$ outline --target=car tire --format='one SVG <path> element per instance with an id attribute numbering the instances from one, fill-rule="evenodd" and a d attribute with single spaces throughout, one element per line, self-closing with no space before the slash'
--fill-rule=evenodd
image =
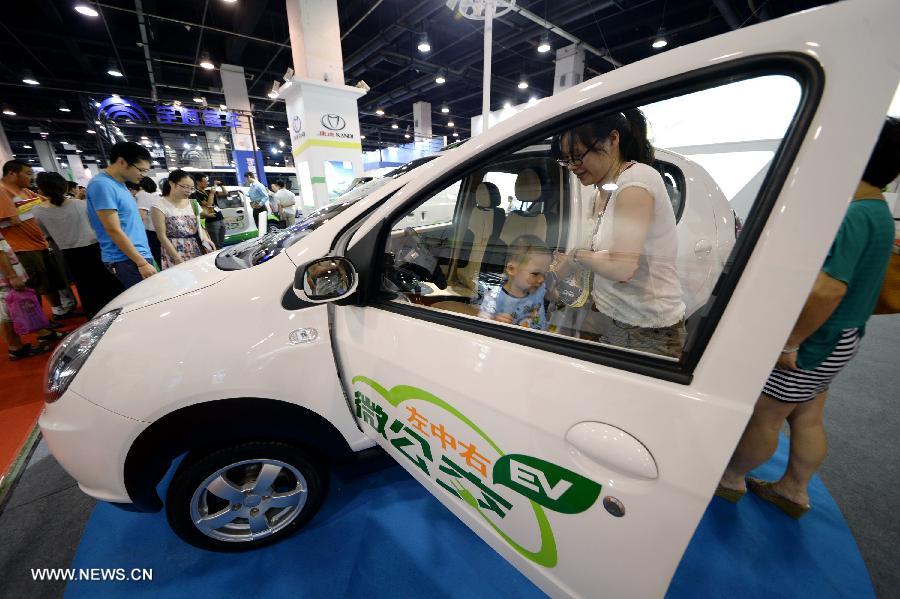
<path id="1" fill-rule="evenodd" d="M 267 226 L 267 233 L 272 233 L 272 232 L 280 230 L 277 224 L 273 223 L 268 223 Z"/>
<path id="2" fill-rule="evenodd" d="M 321 505 L 327 491 L 327 469 L 317 460 L 301 449 L 283 442 L 246 442 L 202 454 L 188 456 L 175 473 L 166 496 L 166 516 L 173 531 L 183 540 L 202 549 L 225 552 L 245 551 L 274 543 L 294 533 L 312 518 Z"/>

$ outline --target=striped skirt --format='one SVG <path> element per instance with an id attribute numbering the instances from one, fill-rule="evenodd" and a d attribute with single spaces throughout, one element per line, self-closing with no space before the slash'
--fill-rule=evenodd
<path id="1" fill-rule="evenodd" d="M 763 393 L 779 401 L 788 402 L 802 402 L 809 401 L 828 389 L 835 376 L 851 361 L 858 351 L 860 340 L 857 328 L 843 329 L 840 340 L 831 354 L 815 370 L 790 369 L 776 369 L 772 371 L 764 386 Z"/>

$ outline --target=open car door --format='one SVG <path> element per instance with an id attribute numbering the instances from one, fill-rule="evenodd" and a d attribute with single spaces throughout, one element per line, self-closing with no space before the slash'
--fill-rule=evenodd
<path id="1" fill-rule="evenodd" d="M 419 176 L 344 235 L 336 248 L 359 269 L 358 302 L 332 306 L 333 338 L 350 401 L 361 427 L 468 526 L 548 594 L 559 596 L 662 597 L 749 417 L 763 385 L 821 267 L 882 124 L 900 75 L 899 3 L 850 1 L 776 20 L 680 48 L 603 75 L 543 101 L 420 169 Z M 408 216 L 429 209 L 428 201 L 447 202 L 447 189 L 457 191 L 446 243 L 465 244 L 480 208 L 466 188 L 470 177 L 591 118 L 641 106 L 649 116 L 664 102 L 699 103 L 674 112 L 700 114 L 690 130 L 709 137 L 691 143 L 724 143 L 752 116 L 752 127 L 777 145 L 767 174 L 723 271 L 704 306 L 688 320 L 686 341 L 674 357 L 622 347 L 553 324 L 553 306 L 545 302 L 549 327 L 528 328 L 477 317 L 482 297 L 442 296 L 449 264 L 431 255 Z M 530 190 L 509 192 L 560 205 L 559 250 L 582 248 L 592 229 L 568 208 L 570 186 L 548 184 L 546 173 L 529 173 Z M 655 133 L 684 124 L 648 116 Z M 468 267 L 476 276 L 489 270 L 486 257 Z"/>

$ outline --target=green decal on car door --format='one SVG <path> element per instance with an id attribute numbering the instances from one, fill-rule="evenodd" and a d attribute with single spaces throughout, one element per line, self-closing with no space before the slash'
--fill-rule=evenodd
<path id="1" fill-rule="evenodd" d="M 541 459 L 516 454 L 506 455 L 482 429 L 446 401 L 424 390 L 409 385 L 398 385 L 389 390 L 368 377 L 358 376 L 352 379 L 353 384 L 363 383 L 383 398 L 394 411 L 386 408 L 360 391 L 354 393 L 356 417 L 381 436 L 420 471 L 431 478 L 443 489 L 476 511 L 501 538 L 522 556 L 544 567 L 553 568 L 558 562 L 557 547 L 551 526 L 541 506 L 561 513 L 574 514 L 587 510 L 598 498 L 602 486 L 580 475 Z M 502 487 L 524 497 L 533 511 L 540 537 L 540 545 L 537 551 L 527 549 L 500 528 L 487 514 L 503 520 L 514 505 L 503 494 Z M 427 417 L 413 404 L 404 404 L 414 400 L 424 402 L 452 416 L 464 425 L 463 429 L 439 417 Z M 481 452 L 492 453 L 484 448 L 483 440 L 498 456 L 490 473 L 488 467 L 492 460 Z M 401 406 L 407 413 L 405 418 L 400 410 Z"/>
<path id="2" fill-rule="evenodd" d="M 495 464 L 493 470 L 493 479 L 495 483 L 505 486 L 547 508 L 560 513 L 575 514 L 585 511 L 593 505 L 599 496 L 601 489 L 601 485 L 576 473 L 541 459 L 524 455 L 508 454 L 501 457 Z"/>

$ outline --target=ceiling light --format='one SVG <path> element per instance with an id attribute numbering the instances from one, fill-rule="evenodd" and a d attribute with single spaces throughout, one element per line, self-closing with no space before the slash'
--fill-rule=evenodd
<path id="1" fill-rule="evenodd" d="M 22 81 L 23 82 L 30 85 L 40 85 L 39 81 L 36 80 L 31 72 L 32 71 L 25 71 L 23 76 Z"/>
<path id="2" fill-rule="evenodd" d="M 93 8 L 84 4 L 77 4 L 74 8 L 75 11 L 85 16 L 92 17 L 98 17 L 100 13 Z"/>
<path id="3" fill-rule="evenodd" d="M 60 102 L 60 104 L 58 110 L 61 112 L 65 112 L 67 113 L 72 111 L 68 108 L 68 107 L 65 102 Z"/>
<path id="4" fill-rule="evenodd" d="M 410 134 L 408 133 L 404 133 L 404 138 L 408 139 L 410 138 Z"/>
<path id="5" fill-rule="evenodd" d="M 520 79 L 517 85 L 518 89 L 523 89 L 521 90 L 527 89 L 529 85 L 524 75 L 524 73 L 520 78 Z"/>
<path id="6" fill-rule="evenodd" d="M 232 3 L 232 4 L 236 2 L 238 0 L 222 0 L 227 3 Z"/>
<path id="7" fill-rule="evenodd" d="M 16 116 L 16 112 L 15 112 L 10 108 L 5 106 L 2 112 L 5 115 L 12 116 Z"/>
<path id="8" fill-rule="evenodd" d="M 282 140 L 278 140 L 278 143 L 280 147 L 284 147 L 285 146 L 285 142 Z"/>
<path id="9" fill-rule="evenodd" d="M 274 126 L 270 124 L 268 124 L 267 127 L 269 129 L 274 129 Z"/>
<path id="10" fill-rule="evenodd" d="M 83 152 L 82 150 L 78 149 L 76 149 L 76 153 L 80 153 L 79 154 Z"/>
<path id="11" fill-rule="evenodd" d="M 455 127 L 455 123 L 451 120 L 452 121 L 448 121 L 447 126 L 453 128 L 451 127 Z"/>
<path id="12" fill-rule="evenodd" d="M 190 144 L 186 142 L 184 142 L 183 145 L 184 149 L 190 149 Z"/>
<path id="13" fill-rule="evenodd" d="M 27 144 L 22 146 L 25 149 L 32 149 L 32 146 Z"/>
<path id="14" fill-rule="evenodd" d="M 146 136 L 141 136 L 140 139 L 145 140 L 147 140 L 150 139 Z"/>
<path id="15" fill-rule="evenodd" d="M 204 98 L 197 96 L 198 97 L 194 97 L 193 100 L 196 103 L 202 103 L 204 102 Z"/>
<path id="16" fill-rule="evenodd" d="M 117 77 L 123 77 L 123 73 L 117 68 L 113 66 L 107 70 L 107 72 L 110 76 Z"/>
<path id="17" fill-rule="evenodd" d="M 189 135 L 192 137 L 197 137 L 197 134 L 195 133 L 190 133 Z"/>
<path id="18" fill-rule="evenodd" d="M 425 53 L 430 52 L 431 48 L 428 38 L 426 33 L 422 33 L 420 37 L 419 42 L 417 48 L 420 52 Z"/>
<path id="19" fill-rule="evenodd" d="M 364 135 L 360 135 L 360 139 L 366 139 L 366 136 Z"/>
<path id="20" fill-rule="evenodd" d="M 549 42 L 549 33 L 545 32 L 541 35 L 541 37 L 539 44 L 537 47 L 537 51 L 540 53 L 545 53 L 551 51 L 551 46 Z"/>
<path id="21" fill-rule="evenodd" d="M 391 126 L 392 129 L 398 129 L 399 127 L 400 126 L 396 123 L 392 123 Z"/>
<path id="22" fill-rule="evenodd" d="M 271 89 L 268 93 L 268 97 L 274 99 L 278 98 L 279 93 L 280 83 L 276 81 L 275 81 Z"/>
<path id="23" fill-rule="evenodd" d="M 277 154 L 279 150 L 277 148 L 273 147 L 272 147 L 270 151 L 273 155 Z"/>
<path id="24" fill-rule="evenodd" d="M 94 120 L 95 124 L 100 125 L 101 125 L 101 121 L 99 120 Z"/>
<path id="25" fill-rule="evenodd" d="M 375 110 L 375 114 L 379 116 L 383 116 L 385 113 L 383 109 L 379 108 Z"/>
<path id="26" fill-rule="evenodd" d="M 512 106 L 511 102 L 508 101 L 503 104 L 503 109 L 510 109 Z"/>
<path id="27" fill-rule="evenodd" d="M 211 60 L 210 55 L 205 51 L 201 56 L 199 64 L 200 67 L 207 70 L 211 70 L 215 68 L 215 67 Z"/>
<path id="28" fill-rule="evenodd" d="M 448 106 L 446 105 L 442 105 L 441 110 L 442 113 L 446 114 L 450 112 L 450 110 Z"/>
<path id="29" fill-rule="evenodd" d="M 655 49 L 660 49 L 668 45 L 668 42 L 665 36 L 665 31 L 661 26 L 651 46 Z"/>
<path id="30" fill-rule="evenodd" d="M 445 76 L 443 72 L 439 73 L 435 79 L 435 83 L 439 84 L 443 84 L 447 81 L 446 80 Z"/>
<path id="31" fill-rule="evenodd" d="M 456 132 L 455 132 L 451 135 L 454 137 L 458 137 L 460 135 Z"/>

